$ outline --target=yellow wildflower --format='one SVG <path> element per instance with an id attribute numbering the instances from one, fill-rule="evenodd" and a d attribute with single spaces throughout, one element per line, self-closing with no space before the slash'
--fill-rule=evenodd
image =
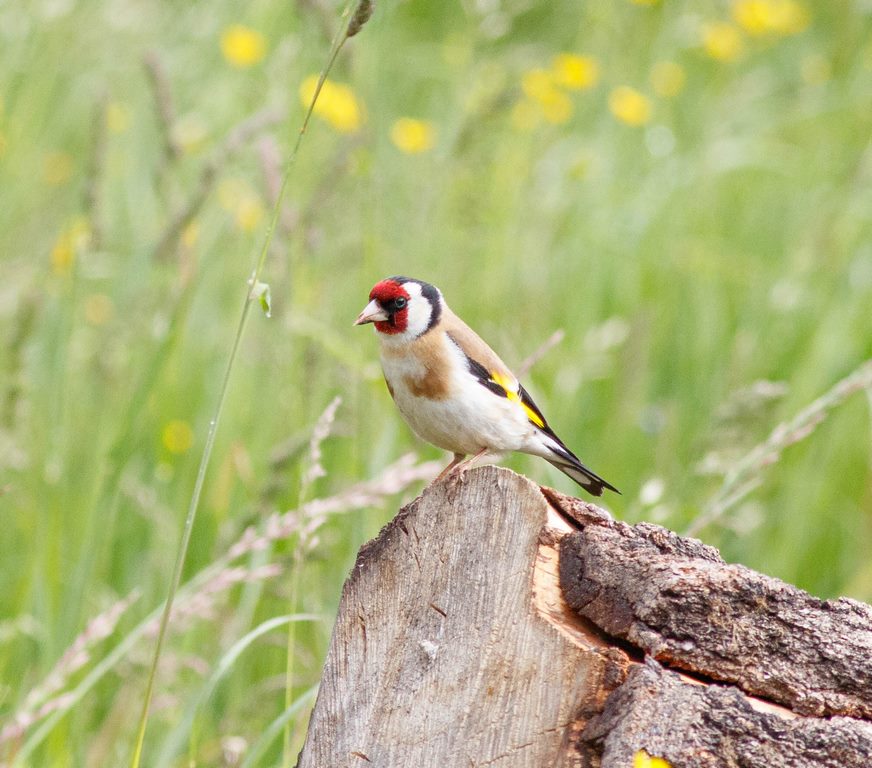
<path id="1" fill-rule="evenodd" d="M 526 72 L 522 77 L 521 85 L 524 93 L 530 101 L 538 105 L 545 120 L 555 124 L 561 124 L 567 122 L 572 115 L 573 107 L 571 100 L 558 86 L 555 72 L 539 68 L 535 68 Z"/>
<path id="2" fill-rule="evenodd" d="M 359 130 L 362 120 L 362 110 L 350 86 L 327 79 L 324 83 L 314 110 L 314 114 L 328 122 L 333 128 L 342 133 L 354 133 Z M 304 108 L 308 108 L 315 93 L 318 81 L 318 75 L 312 75 L 304 80 L 299 89 L 300 100 Z"/>
<path id="3" fill-rule="evenodd" d="M 66 234 L 62 233 L 56 241 L 52 249 L 50 258 L 53 272 L 56 274 L 63 274 L 69 271 L 74 263 L 76 254 L 75 250 Z"/>
<path id="4" fill-rule="evenodd" d="M 90 237 L 90 229 L 86 219 L 82 217 L 76 217 L 70 221 L 58 236 L 50 255 L 50 260 L 53 272 L 58 275 L 68 273 L 71 269 L 78 254 L 86 248 Z"/>
<path id="5" fill-rule="evenodd" d="M 671 61 L 662 61 L 656 63 L 651 70 L 650 81 L 656 94 L 665 98 L 670 98 L 676 96 L 683 90 L 686 80 L 686 75 L 684 69 L 676 63 Z"/>
<path id="6" fill-rule="evenodd" d="M 183 115 L 171 128 L 174 143 L 186 153 L 193 153 L 202 148 L 208 137 L 208 130 L 202 119 L 196 114 Z"/>
<path id="7" fill-rule="evenodd" d="M 613 89 L 609 96 L 609 107 L 613 115 L 620 121 L 633 126 L 640 126 L 650 121 L 652 113 L 652 106 L 650 100 L 640 92 L 628 86 L 620 86 Z"/>
<path id="8" fill-rule="evenodd" d="M 598 83 L 600 72 L 598 61 L 591 56 L 566 53 L 561 53 L 554 57 L 552 64 L 552 72 L 556 83 L 569 90 L 586 90 L 592 88 Z"/>
<path id="9" fill-rule="evenodd" d="M 181 243 L 187 248 L 192 248 L 198 241 L 200 233 L 200 226 L 198 220 L 192 220 L 183 230 L 181 234 Z"/>
<path id="10" fill-rule="evenodd" d="M 114 306 L 112 300 L 106 294 L 96 293 L 86 297 L 84 301 L 84 313 L 86 321 L 90 324 L 95 326 L 99 326 L 104 324 L 110 320 L 114 311 Z"/>
<path id="11" fill-rule="evenodd" d="M 165 425 L 162 431 L 162 442 L 164 446 L 170 453 L 177 454 L 182 454 L 188 451 L 192 447 L 194 439 L 193 431 L 189 424 L 185 421 L 176 419 L 169 422 Z"/>
<path id="12" fill-rule="evenodd" d="M 704 25 L 702 31 L 702 40 L 704 49 L 709 56 L 720 61 L 733 61 L 741 55 L 743 48 L 742 38 L 738 29 L 730 23 L 724 22 L 712 22 Z"/>
<path id="13" fill-rule="evenodd" d="M 522 77 L 521 86 L 523 91 L 526 96 L 535 101 L 540 103 L 544 100 L 550 98 L 554 93 L 559 92 L 556 83 L 554 73 L 550 71 L 540 68 L 535 68 L 527 71 Z"/>
<path id="14" fill-rule="evenodd" d="M 105 117 L 107 129 L 112 133 L 117 134 L 124 133 L 128 128 L 131 121 L 129 108 L 124 103 L 113 101 L 107 105 Z"/>
<path id="15" fill-rule="evenodd" d="M 573 105 L 571 100 L 564 92 L 557 91 L 544 99 L 539 103 L 545 120 L 553 124 L 563 124 L 569 121 L 573 112 Z"/>
<path id="16" fill-rule="evenodd" d="M 256 191 L 244 181 L 240 179 L 225 179 L 219 184 L 217 192 L 219 202 L 224 209 L 233 215 L 234 220 L 238 228 L 244 231 L 249 232 L 257 228 L 263 217 L 264 211 L 261 201 Z"/>
<path id="17" fill-rule="evenodd" d="M 516 102 L 511 111 L 511 123 L 515 129 L 524 132 L 528 132 L 534 130 L 539 124 L 541 120 L 541 113 L 537 104 L 528 98 L 522 98 Z"/>
<path id="18" fill-rule="evenodd" d="M 246 232 L 254 231 L 260 223 L 264 214 L 264 210 L 259 200 L 254 197 L 244 199 L 240 202 L 235 212 L 235 220 L 238 228 Z"/>
<path id="19" fill-rule="evenodd" d="M 751 35 L 763 35 L 770 34 L 791 35 L 800 32 L 808 26 L 809 18 L 806 9 L 793 0 L 736 0 L 733 4 L 733 15 L 737 23 Z"/>
<path id="20" fill-rule="evenodd" d="M 672 768 L 671 764 L 663 758 L 650 756 L 645 750 L 640 750 L 635 753 L 633 760 L 633 768 Z"/>
<path id="21" fill-rule="evenodd" d="M 50 186 L 61 186 L 69 180 L 73 172 L 73 159 L 68 153 L 60 151 L 54 151 L 48 153 L 45 157 L 43 163 L 43 177 L 45 182 Z"/>
<path id="22" fill-rule="evenodd" d="M 416 154 L 425 152 L 433 148 L 435 141 L 435 128 L 431 122 L 412 118 L 400 118 L 393 123 L 390 132 L 391 140 L 398 149 L 407 154 Z"/>
<path id="23" fill-rule="evenodd" d="M 266 54 L 266 42 L 264 36 L 259 32 L 242 24 L 235 24 L 227 27 L 223 30 L 220 41 L 222 53 L 227 62 L 236 68 L 246 68 L 254 65 L 262 61 Z"/>

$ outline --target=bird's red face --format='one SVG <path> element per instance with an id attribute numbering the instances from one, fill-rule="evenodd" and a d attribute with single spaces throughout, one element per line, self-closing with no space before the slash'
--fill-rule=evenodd
<path id="1" fill-rule="evenodd" d="M 391 335 L 405 332 L 408 326 L 410 294 L 397 279 L 390 278 L 381 281 L 374 286 L 369 295 L 370 302 L 357 319 L 356 324 L 362 324 L 373 322 L 378 332 Z"/>
<path id="2" fill-rule="evenodd" d="M 415 340 L 435 327 L 440 319 L 444 303 L 440 292 L 436 287 L 422 281 L 407 277 L 393 276 L 380 281 L 374 286 L 369 295 L 370 301 L 358 317 L 355 324 L 374 323 L 382 342 L 394 345 Z"/>

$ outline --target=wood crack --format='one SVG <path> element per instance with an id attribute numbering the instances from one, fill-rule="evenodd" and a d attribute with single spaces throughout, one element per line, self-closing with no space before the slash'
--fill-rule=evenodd
<path id="1" fill-rule="evenodd" d="M 618 643 L 628 643 L 659 662 L 703 683 L 733 684 L 757 701 L 769 702 L 775 708 L 818 717 L 839 715 L 868 720 L 872 717 L 872 608 L 846 599 L 823 601 L 781 581 L 723 561 L 713 548 L 649 524 L 630 525 L 591 517 L 585 503 L 565 497 L 558 499 L 565 514 L 582 521 L 579 529 L 563 536 L 559 545 L 560 583 L 569 606 Z"/>
<path id="2" fill-rule="evenodd" d="M 846 600 L 820 601 L 787 584 L 723 562 L 715 549 L 649 524 L 629 525 L 615 521 L 597 507 L 536 486 L 507 470 L 484 466 L 468 471 L 462 483 L 432 485 L 363 548 L 345 586 L 299 768 L 351 768 L 369 763 L 385 768 L 503 765 L 507 768 L 626 768 L 641 749 L 679 768 L 865 768 L 872 764 L 872 723 L 862 720 L 872 702 L 872 607 Z"/>

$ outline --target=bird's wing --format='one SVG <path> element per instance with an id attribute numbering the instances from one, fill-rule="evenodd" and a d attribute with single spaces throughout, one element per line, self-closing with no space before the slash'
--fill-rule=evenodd
<path id="1" fill-rule="evenodd" d="M 538 433 L 544 446 L 553 456 L 541 455 L 591 493 L 597 496 L 602 495 L 603 487 L 620 494 L 617 488 L 585 466 L 580 460 L 563 442 L 549 426 L 541 412 L 523 387 L 519 382 L 518 387 L 518 394 L 521 404 L 527 412 L 529 420 L 538 427 Z"/>
<path id="2" fill-rule="evenodd" d="M 465 355 L 468 370 L 482 386 L 497 395 L 518 403 L 524 411 L 530 423 L 534 425 L 541 442 L 541 449 L 527 451 L 544 457 L 594 495 L 601 495 L 604 488 L 620 493 L 615 487 L 586 467 L 555 433 L 548 424 L 544 416 L 529 394 L 506 365 L 476 333 L 449 311 L 444 321 L 444 329 L 448 337 Z"/>
<path id="3" fill-rule="evenodd" d="M 474 331 L 447 307 L 443 307 L 443 315 L 441 321 L 441 328 L 450 336 L 452 340 L 463 352 L 467 358 L 474 360 L 484 367 L 488 372 L 494 372 L 507 379 L 512 381 L 516 380 L 510 369 L 478 334 Z"/>
<path id="4" fill-rule="evenodd" d="M 509 368 L 499 357 L 474 331 L 449 310 L 443 320 L 444 329 L 449 337 L 465 355 L 469 372 L 475 377 L 480 384 L 495 394 L 516 402 L 523 408 L 530 422 L 547 433 L 553 435 L 541 411 Z"/>

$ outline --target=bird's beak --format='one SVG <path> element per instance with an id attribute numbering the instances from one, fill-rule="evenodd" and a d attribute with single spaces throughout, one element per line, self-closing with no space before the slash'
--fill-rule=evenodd
<path id="1" fill-rule="evenodd" d="M 376 300 L 372 300 L 359 315 L 353 325 L 360 325 L 373 322 L 381 321 L 385 321 L 389 319 L 388 313 L 383 310 Z"/>

